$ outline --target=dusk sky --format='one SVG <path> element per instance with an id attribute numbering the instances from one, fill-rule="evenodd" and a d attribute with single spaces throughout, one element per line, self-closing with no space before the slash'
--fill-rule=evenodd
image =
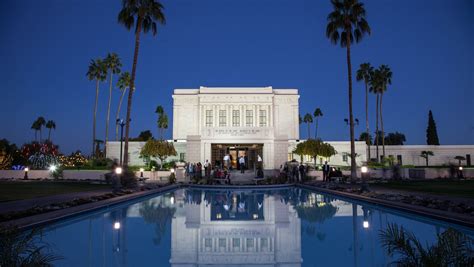
<path id="1" fill-rule="evenodd" d="M 164 0 L 167 25 L 159 28 L 158 36 L 143 35 L 138 60 L 136 87 L 132 109 L 131 137 L 136 137 L 140 131 L 149 129 L 157 136 L 155 107 L 162 104 L 170 117 L 170 127 L 165 135 L 170 139 L 172 130 L 172 93 L 175 88 L 271 86 L 275 88 L 297 88 L 300 93 L 300 113 L 312 112 L 319 106 L 325 114 L 320 121 L 319 133 L 323 140 L 349 140 L 349 131 L 343 119 L 348 117 L 346 50 L 334 45 L 325 37 L 326 18 L 331 9 L 330 0 Z M 108 52 L 117 52 L 124 63 L 123 70 L 130 71 L 134 45 L 134 35 L 117 22 L 117 15 L 121 7 L 121 0 L 1 0 L 0 5 L 0 59 L 0 79 L 2 84 L 0 136 L 20 145 L 34 139 L 34 131 L 30 129 L 32 122 L 39 116 L 54 120 L 58 126 L 51 136 L 62 152 L 67 154 L 78 149 L 90 154 L 95 83 L 88 80 L 85 75 L 91 59 L 105 57 Z M 386 63 L 393 71 L 392 84 L 384 96 L 384 123 L 386 132 L 400 131 L 406 135 L 408 144 L 426 144 L 426 131 L 429 109 L 433 111 L 441 144 L 474 144 L 474 51 L 474 0 L 417 0 L 413 1 L 365 0 L 367 18 L 373 32 L 352 48 L 353 74 L 361 63 L 368 62 L 375 66 Z M 365 130 L 364 85 L 354 80 L 354 114 L 362 122 L 356 129 L 356 137 Z M 108 83 L 101 83 L 98 122 L 98 138 L 104 139 Z M 120 91 L 114 87 L 110 139 L 114 138 L 114 118 Z M 375 130 L 375 96 L 370 95 L 370 109 L 371 131 Z M 307 138 L 304 124 L 300 132 L 300 139 Z M 124 101 L 123 114 L 127 108 Z"/>

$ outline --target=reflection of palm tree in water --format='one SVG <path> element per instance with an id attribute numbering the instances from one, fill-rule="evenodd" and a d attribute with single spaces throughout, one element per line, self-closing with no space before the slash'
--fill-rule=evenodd
<path id="1" fill-rule="evenodd" d="M 171 220 L 176 210 L 176 208 L 166 207 L 161 203 L 157 205 L 154 205 L 149 201 L 142 203 L 139 211 L 145 222 L 150 223 L 155 223 L 155 237 L 152 242 L 156 245 L 159 245 L 166 230 L 168 223 L 171 224 Z"/>

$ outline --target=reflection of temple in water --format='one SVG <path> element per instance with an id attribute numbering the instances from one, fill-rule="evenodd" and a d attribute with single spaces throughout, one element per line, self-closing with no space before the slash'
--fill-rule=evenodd
<path id="1" fill-rule="evenodd" d="M 171 257 L 170 262 L 172 266 L 207 266 L 211 265 L 220 266 L 224 265 L 229 266 L 243 265 L 248 266 L 301 266 L 301 224 L 296 212 L 290 204 L 286 204 L 278 195 L 267 195 L 250 191 L 222 191 L 210 192 L 187 190 L 180 190 L 175 193 L 175 198 L 177 210 L 172 220 L 171 249 Z"/>

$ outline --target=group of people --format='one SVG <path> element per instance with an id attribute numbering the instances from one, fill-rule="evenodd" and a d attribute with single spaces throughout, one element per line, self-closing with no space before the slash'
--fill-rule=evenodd
<path id="1" fill-rule="evenodd" d="M 305 181 L 307 173 L 309 169 L 305 164 L 300 163 L 293 159 L 293 160 L 285 164 L 280 166 L 280 177 L 286 177 L 287 181 L 291 183 L 294 182 L 301 182 Z M 343 177 L 342 172 L 339 167 L 338 169 L 330 166 L 327 161 L 322 165 L 323 179 L 324 182 L 330 181 L 331 177 Z"/>
<path id="2" fill-rule="evenodd" d="M 304 164 L 300 163 L 293 159 L 293 160 L 288 163 L 285 164 L 280 166 L 280 177 L 285 176 L 286 176 L 288 182 L 300 182 L 304 181 L 308 169 L 307 168 Z"/>
<path id="3" fill-rule="evenodd" d="M 190 179 L 197 179 L 199 180 L 203 178 L 203 167 L 204 169 L 204 176 L 208 179 L 211 175 L 212 166 L 211 163 L 207 160 L 206 160 L 203 165 L 201 162 L 195 163 L 186 163 L 185 168 L 185 172 L 186 176 Z"/>

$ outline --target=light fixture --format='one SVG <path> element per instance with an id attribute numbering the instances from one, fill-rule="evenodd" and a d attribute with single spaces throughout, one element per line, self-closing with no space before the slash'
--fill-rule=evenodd
<path id="1" fill-rule="evenodd" d="M 28 166 L 27 168 L 26 166 L 24 169 L 25 172 L 28 172 L 29 170 Z"/>
<path id="2" fill-rule="evenodd" d="M 122 168 L 120 167 L 116 167 L 115 172 L 115 173 L 119 175 L 122 174 Z"/>
<path id="3" fill-rule="evenodd" d="M 140 168 L 140 178 L 144 178 L 143 177 L 144 168 Z"/>
<path id="4" fill-rule="evenodd" d="M 118 221 L 114 223 L 113 227 L 115 230 L 119 230 L 121 227 L 120 221 L 119 223 Z"/>
<path id="5" fill-rule="evenodd" d="M 463 167 L 461 166 L 459 166 L 459 171 L 462 171 L 463 169 Z"/>
<path id="6" fill-rule="evenodd" d="M 363 223 L 363 228 L 368 229 L 369 227 L 369 222 L 366 220 L 364 220 Z"/>
<path id="7" fill-rule="evenodd" d="M 144 168 L 140 168 L 140 172 L 144 172 Z"/>
<path id="8" fill-rule="evenodd" d="M 55 172 L 57 168 L 55 165 L 51 165 L 49 168 L 49 169 L 51 172 Z"/>
<path id="9" fill-rule="evenodd" d="M 222 214 L 221 213 L 217 213 L 216 216 L 217 219 L 221 219 L 222 218 Z"/>
<path id="10" fill-rule="evenodd" d="M 173 204 L 174 204 L 175 200 L 174 196 L 171 196 L 170 199 L 170 203 Z"/>
<path id="11" fill-rule="evenodd" d="M 254 220 L 258 219 L 258 214 L 253 214 L 253 218 Z"/>
<path id="12" fill-rule="evenodd" d="M 29 169 L 30 168 L 26 167 L 24 169 L 24 178 L 25 180 L 28 179 L 28 173 Z"/>
<path id="13" fill-rule="evenodd" d="M 175 171 L 173 167 L 170 171 L 172 172 L 170 173 L 174 173 Z"/>
<path id="14" fill-rule="evenodd" d="M 364 174 L 368 172 L 368 170 L 367 166 L 362 166 L 361 168 L 361 172 L 364 173 Z"/>

